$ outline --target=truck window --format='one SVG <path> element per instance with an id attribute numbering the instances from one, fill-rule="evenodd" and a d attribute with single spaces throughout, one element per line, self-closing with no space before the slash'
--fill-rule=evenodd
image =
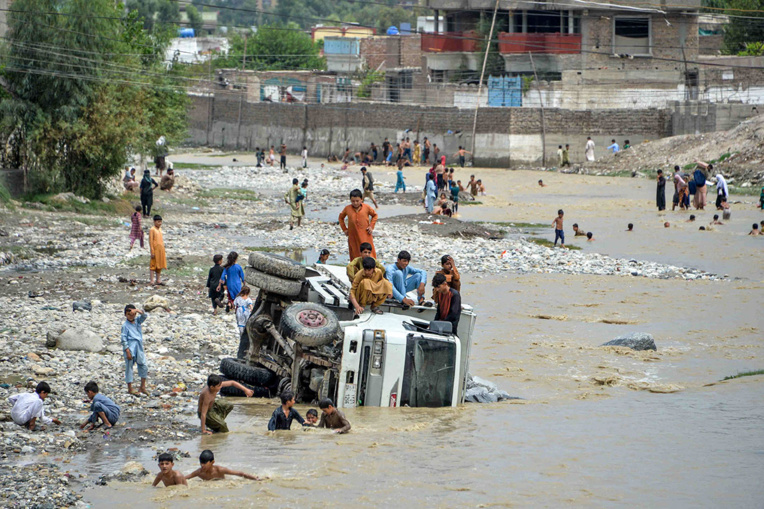
<path id="1" fill-rule="evenodd" d="M 456 347 L 454 343 L 418 337 L 410 335 L 407 341 L 405 365 L 401 393 L 401 406 L 406 405 L 413 407 L 436 407 L 451 406 L 452 402 L 456 357 Z"/>

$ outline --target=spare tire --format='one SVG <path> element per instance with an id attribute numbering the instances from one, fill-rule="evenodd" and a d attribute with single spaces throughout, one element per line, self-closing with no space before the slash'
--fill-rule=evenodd
<path id="1" fill-rule="evenodd" d="M 253 386 L 242 382 L 238 382 L 245 387 L 253 391 L 254 393 L 252 397 L 270 398 L 271 390 L 267 387 Z M 246 394 L 241 390 L 235 387 L 221 387 L 220 394 L 227 397 L 246 397 Z M 230 380 L 227 377 L 223 376 L 224 381 Z"/>
<path id="2" fill-rule="evenodd" d="M 280 323 L 282 335 L 288 337 L 304 346 L 313 347 L 321 346 L 331 343 L 339 336 L 339 322 L 336 314 L 326 307 L 320 304 L 308 302 L 292 304 L 283 311 Z"/>
<path id="3" fill-rule="evenodd" d="M 273 385 L 276 381 L 277 376 L 267 368 L 251 366 L 242 361 L 232 358 L 226 358 L 221 361 L 220 370 L 224 376 L 230 379 L 246 383 L 255 386 L 268 386 Z"/>
<path id="4" fill-rule="evenodd" d="M 295 280 L 304 279 L 306 272 L 306 267 L 300 263 L 287 257 L 267 252 L 250 252 L 248 260 L 248 265 L 266 274 L 283 278 Z"/>
<path id="5" fill-rule="evenodd" d="M 300 294 L 302 287 L 302 282 L 298 281 L 285 279 L 264 273 L 251 267 L 245 267 L 245 282 L 250 285 L 270 293 L 287 297 L 295 297 Z"/>

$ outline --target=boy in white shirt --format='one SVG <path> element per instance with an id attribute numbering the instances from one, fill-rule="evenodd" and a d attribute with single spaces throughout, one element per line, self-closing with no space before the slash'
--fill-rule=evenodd
<path id="1" fill-rule="evenodd" d="M 59 419 L 51 419 L 44 416 L 44 401 L 48 396 L 51 391 L 50 386 L 45 382 L 39 382 L 34 393 L 24 393 L 16 394 L 8 398 L 9 402 L 13 405 L 11 412 L 11 417 L 16 424 L 25 427 L 31 431 L 34 431 L 38 419 L 44 424 L 53 423 L 60 424 Z"/>

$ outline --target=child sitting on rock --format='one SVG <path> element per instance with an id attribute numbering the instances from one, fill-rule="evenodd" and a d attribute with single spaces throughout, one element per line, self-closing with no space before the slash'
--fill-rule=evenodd
<path id="1" fill-rule="evenodd" d="M 114 424 L 118 421 L 120 414 L 120 407 L 114 403 L 111 399 L 99 393 L 98 384 L 94 381 L 89 381 L 84 388 L 88 398 L 92 402 L 90 409 L 92 413 L 88 420 L 83 423 L 80 427 L 82 429 L 89 425 L 87 431 L 94 429 L 97 425 L 99 419 L 107 429 L 112 428 Z"/>

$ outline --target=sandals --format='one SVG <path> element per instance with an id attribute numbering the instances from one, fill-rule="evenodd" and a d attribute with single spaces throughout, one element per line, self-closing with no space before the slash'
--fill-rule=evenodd
<path id="1" fill-rule="evenodd" d="M 377 307 L 371 307 L 370 310 L 372 313 L 380 315 L 383 314 L 383 311 Z"/>

